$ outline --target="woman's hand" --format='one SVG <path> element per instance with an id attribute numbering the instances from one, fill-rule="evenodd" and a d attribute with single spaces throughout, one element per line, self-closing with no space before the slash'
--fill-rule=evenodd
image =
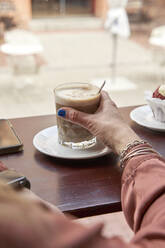
<path id="1" fill-rule="evenodd" d="M 75 109 L 64 107 L 57 112 L 60 117 L 60 111 L 63 111 L 63 115 L 65 119 L 74 123 L 78 124 L 87 129 L 95 136 L 107 146 L 112 148 L 115 153 L 119 154 L 125 148 L 127 144 L 136 140 L 141 140 L 134 132 L 125 122 L 122 118 L 117 107 L 114 102 L 113 102 L 105 91 L 102 91 L 100 105 L 98 109 L 95 114 L 89 114 L 75 110 Z"/>

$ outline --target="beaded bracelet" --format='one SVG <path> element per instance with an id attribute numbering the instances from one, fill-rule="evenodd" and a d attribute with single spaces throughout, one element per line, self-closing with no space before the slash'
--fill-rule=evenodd
<path id="1" fill-rule="evenodd" d="M 148 153 L 153 153 L 159 155 L 160 155 L 159 153 L 154 150 L 150 144 L 145 141 L 141 141 L 135 140 L 134 142 L 127 145 L 127 146 L 122 152 L 119 159 L 121 169 L 122 168 L 126 167 L 125 166 L 126 161 L 127 161 L 131 158 L 136 156 L 150 154 Z M 146 147 L 141 147 L 137 148 L 132 151 L 132 148 L 137 146 L 141 144 L 145 144 L 148 146 Z"/>

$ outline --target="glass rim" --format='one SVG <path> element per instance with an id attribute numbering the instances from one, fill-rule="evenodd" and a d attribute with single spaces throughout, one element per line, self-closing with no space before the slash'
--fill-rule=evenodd
<path id="1" fill-rule="evenodd" d="M 58 84 L 54 89 L 53 88 L 54 94 L 56 90 L 61 87 L 68 85 L 68 89 L 70 85 L 74 85 L 78 84 L 83 85 L 90 85 L 95 87 L 99 89 L 99 87 L 91 83 L 87 82 L 67 82 L 69 83 L 64 83 Z"/>

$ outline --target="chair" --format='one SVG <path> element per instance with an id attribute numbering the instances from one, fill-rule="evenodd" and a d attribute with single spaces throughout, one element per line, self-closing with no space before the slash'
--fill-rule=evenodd
<path id="1" fill-rule="evenodd" d="M 27 84 L 31 84 L 33 80 L 29 80 L 30 76 L 26 81 L 28 75 L 30 75 L 38 73 L 40 65 L 37 61 L 36 59 L 36 55 L 40 54 L 43 50 L 43 48 L 40 42 L 36 36 L 32 32 L 21 29 L 14 29 L 14 30 L 6 32 L 5 33 L 5 43 L 1 45 L 1 51 L 6 55 L 9 57 L 9 62 L 10 62 L 13 69 L 13 74 L 19 76 L 24 75 L 25 80 L 21 79 L 20 82 L 21 85 L 18 87 L 23 87 Z M 17 77 L 17 81 L 19 81 L 18 79 Z"/>

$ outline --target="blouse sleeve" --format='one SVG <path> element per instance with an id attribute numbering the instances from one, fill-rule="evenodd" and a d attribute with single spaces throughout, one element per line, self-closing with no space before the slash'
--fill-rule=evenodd
<path id="1" fill-rule="evenodd" d="M 129 247 L 144 247 L 146 248 L 165 247 L 165 193 L 165 159 L 156 154 L 151 153 L 151 154 L 139 156 L 132 158 L 127 164 L 123 173 L 122 182 L 122 207 L 127 221 L 129 225 L 135 233 L 135 235 Z"/>

